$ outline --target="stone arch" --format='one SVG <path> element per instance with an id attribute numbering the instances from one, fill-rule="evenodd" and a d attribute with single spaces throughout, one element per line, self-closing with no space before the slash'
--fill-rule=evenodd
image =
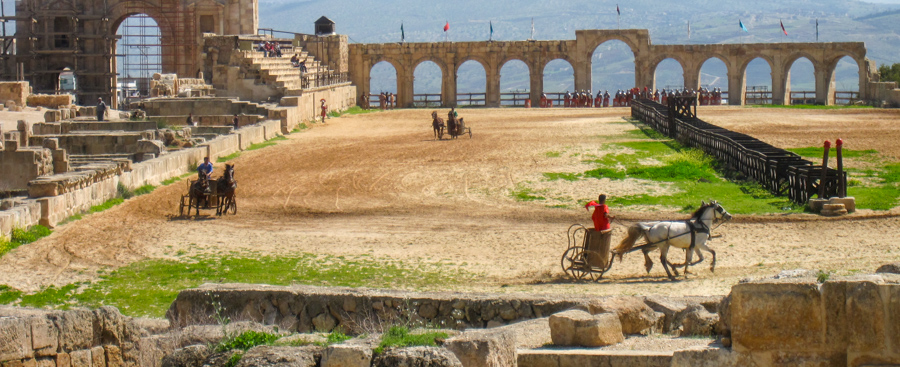
<path id="1" fill-rule="evenodd" d="M 443 76 L 445 76 L 449 74 L 448 68 L 444 60 L 438 57 L 431 55 L 421 57 L 410 64 L 410 71 L 414 73 L 417 68 L 423 63 L 428 61 L 432 62 L 437 65 L 440 69 Z"/>
<path id="2" fill-rule="evenodd" d="M 452 80 L 446 65 L 441 59 L 429 55 L 418 59 L 410 65 L 409 74 L 412 78 L 412 100 L 415 100 L 415 95 L 428 94 L 440 94 L 440 105 L 445 107 L 450 99 L 455 100 L 455 71 Z M 422 81 L 421 76 L 417 79 L 416 74 L 417 70 L 424 65 L 430 63 L 436 66 L 441 75 L 437 78 L 438 82 L 437 89 L 438 93 L 434 93 L 435 91 L 431 90 L 434 86 L 425 86 L 424 84 L 431 82 L 431 78 L 427 81 Z M 434 96 L 429 96 L 431 102 L 434 102 Z M 423 91 L 423 88 L 430 88 L 426 91 Z M 424 106 L 428 106 L 427 102 Z"/>
<path id="3" fill-rule="evenodd" d="M 514 95 L 509 93 L 528 93 L 534 86 L 535 82 L 531 65 L 521 57 L 507 57 L 499 64 L 498 73 L 498 94 L 500 94 L 497 106 L 501 105 L 512 106 L 517 105 L 516 96 L 521 97 L 520 95 Z M 508 66 L 516 73 L 510 75 L 509 70 L 507 74 L 503 74 L 503 69 Z M 523 75 L 518 72 L 523 65 L 524 67 L 524 80 L 515 78 Z M 506 84 L 504 89 L 504 76 Z"/>
<path id="4" fill-rule="evenodd" d="M 657 79 L 656 75 L 659 65 L 666 60 L 670 59 L 675 61 L 681 68 L 682 72 L 682 87 L 684 87 L 688 79 L 686 74 L 688 69 L 686 67 L 687 63 L 679 55 L 673 54 L 663 53 L 651 59 L 650 68 L 651 73 L 653 82 L 649 87 L 652 89 L 659 89 L 660 87 L 656 85 Z"/>
<path id="5" fill-rule="evenodd" d="M 765 61 L 768 65 L 770 69 L 770 72 L 776 70 L 774 60 L 770 56 L 762 54 L 752 54 L 754 55 L 749 55 L 741 61 L 739 73 L 740 72 L 741 75 L 745 75 L 746 69 L 751 62 L 757 59 L 761 59 Z"/>
<path id="6" fill-rule="evenodd" d="M 610 38 L 599 44 L 591 50 L 588 56 L 591 81 L 590 79 L 591 90 L 595 92 L 598 90 L 607 90 L 628 89 L 634 86 L 635 80 L 635 76 L 637 73 L 637 61 L 634 47 L 617 38 Z M 614 45 L 624 45 L 630 54 L 631 72 L 632 76 L 628 77 L 616 76 L 618 74 L 603 74 L 601 69 L 596 69 L 602 65 L 608 65 L 608 63 L 604 63 L 603 60 L 609 60 L 604 54 L 604 59 L 599 62 L 595 62 L 594 55 L 597 55 L 600 48 L 611 43 Z M 597 82 L 600 76 L 606 78 L 604 83 Z M 623 59 L 612 59 L 615 61 L 619 61 Z"/>
<path id="7" fill-rule="evenodd" d="M 776 81 L 784 86 L 784 104 L 815 104 L 819 102 L 819 88 L 823 86 L 824 81 L 818 80 L 817 76 L 822 71 L 818 61 L 810 55 L 801 51 L 792 54 L 785 58 L 781 75 L 781 81 Z M 812 66 L 812 88 L 804 88 L 798 87 L 799 83 L 797 74 L 792 72 L 796 66 L 802 69 L 806 67 L 800 60 L 806 59 Z M 796 101 L 794 94 L 796 91 Z M 810 91 L 814 94 L 809 95 Z"/>
<path id="8" fill-rule="evenodd" d="M 557 60 L 566 62 L 569 66 L 572 71 L 571 84 L 571 88 L 562 88 L 571 91 L 575 91 L 575 64 L 570 60 L 568 58 L 561 55 L 555 55 L 558 57 L 549 57 L 541 63 L 540 74 L 543 89 L 545 89 L 540 92 L 547 93 L 558 93 L 565 92 L 565 90 L 553 91 L 547 91 L 545 86 L 546 70 L 549 65 Z"/>
<path id="9" fill-rule="evenodd" d="M 367 92 L 373 94 L 383 92 L 380 90 L 376 91 L 373 89 L 372 76 L 372 72 L 379 64 L 386 63 L 391 66 L 394 70 L 395 76 L 395 87 L 394 93 L 398 93 L 400 89 L 400 81 L 401 69 L 398 68 L 398 63 L 392 60 L 385 58 L 380 58 L 375 62 L 368 67 L 367 72 L 366 78 L 368 82 L 367 87 L 363 92 Z"/>
<path id="10" fill-rule="evenodd" d="M 461 66 L 467 62 L 472 61 L 476 62 L 482 66 L 486 73 L 490 65 L 485 58 L 477 55 L 467 55 L 459 60 L 455 66 L 455 72 L 458 73 Z"/>
<path id="11" fill-rule="evenodd" d="M 586 44 L 587 55 L 582 55 L 590 59 L 597 48 L 609 41 L 620 41 L 625 44 L 630 48 L 633 55 L 637 56 L 639 52 L 638 41 L 622 35 L 605 35 L 601 36 L 590 37 Z"/>
<path id="12" fill-rule="evenodd" d="M 715 54 L 710 54 L 701 60 L 696 70 L 697 74 L 696 76 L 698 84 L 698 86 L 704 85 L 702 75 L 703 67 L 709 62 L 715 60 L 721 61 L 724 65 L 726 69 L 725 72 L 725 81 L 726 85 L 730 85 L 730 82 L 728 76 L 731 72 L 731 65 L 728 58 L 718 53 L 713 53 Z M 728 92 L 728 87 L 724 87 L 723 90 Z"/>
<path id="13" fill-rule="evenodd" d="M 481 106 L 488 104 L 488 90 L 491 89 L 488 76 L 489 72 L 487 66 L 476 57 L 469 57 L 462 60 L 456 67 L 456 75 L 452 82 L 456 83 L 455 90 L 458 105 Z"/>

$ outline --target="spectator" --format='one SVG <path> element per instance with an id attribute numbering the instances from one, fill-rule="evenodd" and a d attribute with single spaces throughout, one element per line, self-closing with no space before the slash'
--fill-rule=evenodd
<path id="1" fill-rule="evenodd" d="M 233 118 L 233 127 L 236 131 L 239 127 L 239 118 L 237 114 L 235 114 Z"/>
<path id="2" fill-rule="evenodd" d="M 103 102 L 102 98 L 98 98 L 98 104 L 96 108 L 97 119 L 98 121 L 102 121 L 104 120 L 104 116 L 107 109 L 107 105 Z"/>
<path id="3" fill-rule="evenodd" d="M 192 114 L 193 113 L 189 113 L 189 116 L 188 116 L 186 121 L 187 125 L 193 127 L 197 126 Z"/>

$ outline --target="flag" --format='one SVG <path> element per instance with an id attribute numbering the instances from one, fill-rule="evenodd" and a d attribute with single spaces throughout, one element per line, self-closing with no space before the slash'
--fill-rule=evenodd
<path id="1" fill-rule="evenodd" d="M 817 18 L 816 20 L 816 39 L 817 43 L 819 39 L 819 23 Z"/>
<path id="2" fill-rule="evenodd" d="M 783 24 L 783 21 L 780 20 L 780 22 L 781 28 L 785 36 L 789 35 L 788 34 L 786 31 L 786 30 Z"/>
<path id="3" fill-rule="evenodd" d="M 405 33 L 403 24 L 401 21 L 401 42 L 405 42 Z"/>
<path id="4" fill-rule="evenodd" d="M 749 31 L 748 29 L 740 19 L 739 21 L 739 25 L 742 30 L 749 33 Z"/>
<path id="5" fill-rule="evenodd" d="M 617 15 L 621 15 L 620 9 L 618 3 L 617 5 L 617 10 L 616 8 L 617 12 Z"/>
<path id="6" fill-rule="evenodd" d="M 535 29 L 534 26 L 534 18 L 532 18 L 531 27 L 531 38 L 529 39 L 533 40 L 534 38 Z"/>
<path id="7" fill-rule="evenodd" d="M 687 26 L 687 31 L 688 39 L 692 38 L 691 37 L 691 32 L 690 21 L 688 21 Z"/>
<path id="8" fill-rule="evenodd" d="M 490 23 L 489 21 L 490 29 L 490 38 L 488 39 L 492 39 L 492 36 L 494 32 L 492 24 L 492 20 Z"/>
<path id="9" fill-rule="evenodd" d="M 449 31 L 450 26 L 449 25 L 449 21 L 447 21 L 447 22 L 443 28 L 444 33 L 445 32 Z"/>

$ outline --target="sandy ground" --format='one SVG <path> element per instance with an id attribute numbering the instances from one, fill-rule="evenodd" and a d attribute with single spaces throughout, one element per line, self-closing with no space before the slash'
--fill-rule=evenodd
<path id="1" fill-rule="evenodd" d="M 164 187 L 107 211 L 58 228 L 49 238 L 21 247 L 0 259 L 0 284 L 33 291 L 45 285 L 96 279 L 97 269 L 123 266 L 147 258 L 172 258 L 179 249 L 191 254 L 257 253 L 270 255 L 308 253 L 399 259 L 415 262 L 449 262 L 478 275 L 476 281 L 455 288 L 464 291 L 613 294 L 722 295 L 743 278 L 769 276 L 782 270 L 799 268 L 833 270 L 839 273 L 870 272 L 883 263 L 900 260 L 896 238 L 900 237 L 900 211 L 861 213 L 837 220 L 808 215 L 739 216 L 716 231 L 725 236 L 711 242 L 719 256 L 715 274 L 709 271 L 708 262 L 692 269 L 696 274 L 687 280 L 670 282 L 659 265 L 646 275 L 640 254 L 629 254 L 599 283 L 574 283 L 562 277 L 559 262 L 566 245 L 566 230 L 571 223 L 590 223 L 589 213 L 581 209 L 551 208 L 546 201 L 516 202 L 509 194 L 524 182 L 539 184 L 542 172 L 583 172 L 582 157 L 605 155 L 604 145 L 634 126 L 622 121 L 630 110 L 621 108 L 600 110 L 481 109 L 460 111 L 475 134 L 472 139 L 435 141 L 431 134 L 429 110 L 399 110 L 338 118 L 303 133 L 291 135 L 277 146 L 245 153 L 234 161 L 239 184 L 238 215 L 219 218 L 208 215 L 188 219 L 176 218 L 179 197 L 186 189 L 184 182 Z M 724 107 L 700 109 L 701 118 L 750 134 L 784 147 L 814 146 L 826 138 L 844 137 L 853 149 L 877 149 L 900 159 L 896 144 L 900 111 L 810 111 Z M 595 180 L 551 185 L 557 202 L 591 199 L 601 190 L 617 195 L 645 192 L 665 193 L 666 186 L 650 182 Z M 685 218 L 683 214 L 658 210 L 626 211 L 612 208 L 623 220 Z M 613 240 L 618 241 L 625 231 L 619 226 Z"/>

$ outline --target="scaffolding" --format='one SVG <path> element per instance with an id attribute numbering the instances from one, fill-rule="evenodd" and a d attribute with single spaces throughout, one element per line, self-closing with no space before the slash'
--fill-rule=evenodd
<path id="1" fill-rule="evenodd" d="M 154 73 L 162 73 L 162 50 L 160 38 L 160 29 L 155 21 L 148 15 L 142 13 L 131 16 L 122 22 L 118 30 L 117 53 L 118 85 L 120 102 L 126 105 L 132 101 L 149 97 L 150 93 L 150 81 Z"/>

